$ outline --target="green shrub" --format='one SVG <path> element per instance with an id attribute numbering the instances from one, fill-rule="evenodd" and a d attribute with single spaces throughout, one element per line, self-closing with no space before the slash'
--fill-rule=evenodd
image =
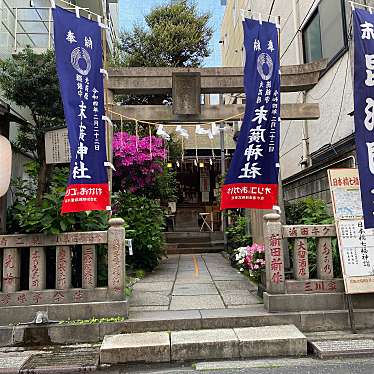
<path id="1" fill-rule="evenodd" d="M 43 194 L 41 204 L 38 204 L 36 196 L 36 180 L 32 165 L 26 169 L 29 175 L 29 180 L 18 179 L 12 182 L 12 186 L 14 190 L 13 198 L 14 202 L 8 211 L 8 233 L 43 233 L 55 235 L 63 232 L 86 231 L 98 231 L 107 229 L 108 213 L 101 211 L 72 213 L 61 215 L 60 211 L 63 199 L 65 194 L 69 171 L 68 168 L 54 168 L 47 194 Z"/>
<path id="2" fill-rule="evenodd" d="M 115 194 L 113 208 L 114 213 L 125 220 L 126 228 L 126 237 L 133 239 L 134 255 L 127 257 L 127 263 L 136 269 L 143 269 L 149 271 L 153 270 L 159 263 L 164 253 L 164 244 L 163 231 L 165 222 L 164 217 L 164 212 L 160 206 L 159 203 L 144 196 L 140 196 L 125 192 L 120 192 Z"/>
<path id="3" fill-rule="evenodd" d="M 328 212 L 326 204 L 323 200 L 310 198 L 306 198 L 286 206 L 286 212 L 287 224 L 294 225 L 300 224 L 309 225 L 315 225 L 319 224 L 321 225 L 334 223 L 334 219 Z M 308 256 L 310 277 L 316 277 L 317 245 L 316 239 L 311 238 L 307 239 L 308 245 Z M 337 239 L 333 238 L 332 242 L 333 268 L 335 277 L 341 277 L 342 274 Z M 289 243 L 290 258 L 292 262 L 292 257 L 294 242 L 290 240 Z"/>
<path id="4" fill-rule="evenodd" d="M 177 187 L 176 172 L 172 171 L 167 168 L 166 163 L 163 166 L 163 172 L 156 176 L 154 184 L 152 186 L 148 186 L 143 193 L 143 195 L 152 199 L 160 199 L 162 203 L 166 204 L 171 201 L 176 201 L 177 197 Z"/>
<path id="5" fill-rule="evenodd" d="M 245 217 L 238 215 L 233 217 L 233 222 L 226 230 L 228 245 L 228 250 L 230 254 L 236 249 L 240 247 L 245 247 L 251 245 L 252 243 L 251 237 L 247 233 L 247 221 Z"/>

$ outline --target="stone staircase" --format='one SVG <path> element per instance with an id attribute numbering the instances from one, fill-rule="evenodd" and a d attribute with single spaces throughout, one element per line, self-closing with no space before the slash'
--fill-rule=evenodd
<path id="1" fill-rule="evenodd" d="M 114 335 L 110 335 L 105 337 L 100 350 L 100 363 L 105 364 L 120 364 L 132 362 L 145 362 L 149 363 L 191 361 L 200 360 L 217 359 L 255 358 L 260 357 L 303 356 L 307 355 L 307 338 L 293 325 L 282 325 L 278 326 L 268 326 L 244 328 L 215 329 L 207 330 L 195 330 L 152 332 Z"/>
<path id="2" fill-rule="evenodd" d="M 224 250 L 223 233 L 221 232 L 201 232 L 192 231 L 188 232 L 169 232 L 165 233 L 167 254 L 185 254 L 208 253 L 215 253 L 220 252 Z"/>

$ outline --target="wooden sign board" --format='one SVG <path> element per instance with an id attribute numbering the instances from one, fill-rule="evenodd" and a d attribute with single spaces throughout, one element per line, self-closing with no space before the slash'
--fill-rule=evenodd
<path id="1" fill-rule="evenodd" d="M 45 134 L 46 161 L 47 164 L 70 163 L 71 156 L 70 153 L 70 147 L 68 137 L 68 131 L 66 127 L 62 129 L 50 131 Z"/>
<path id="2" fill-rule="evenodd" d="M 341 262 L 346 294 L 370 293 L 374 292 L 374 229 L 365 229 L 364 227 L 358 169 L 329 169 L 328 174 L 337 233 Z"/>
<path id="3" fill-rule="evenodd" d="M 0 197 L 4 196 L 8 190 L 11 178 L 12 156 L 12 151 L 10 142 L 3 136 L 0 135 L 0 153 L 1 157 L 0 168 Z"/>

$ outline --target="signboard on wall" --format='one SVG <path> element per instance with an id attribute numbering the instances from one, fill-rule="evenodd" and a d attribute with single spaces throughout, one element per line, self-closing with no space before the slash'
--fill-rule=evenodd
<path id="1" fill-rule="evenodd" d="M 51 164 L 70 163 L 71 156 L 70 151 L 70 147 L 68 137 L 68 132 L 67 128 L 56 130 L 47 132 L 45 135 L 46 162 L 46 163 Z"/>
<path id="2" fill-rule="evenodd" d="M 368 293 L 374 292 L 374 229 L 365 229 L 364 226 L 360 188 L 360 183 L 357 169 L 329 169 L 328 173 L 334 216 L 337 229 L 337 234 L 341 262 L 346 294 Z"/>

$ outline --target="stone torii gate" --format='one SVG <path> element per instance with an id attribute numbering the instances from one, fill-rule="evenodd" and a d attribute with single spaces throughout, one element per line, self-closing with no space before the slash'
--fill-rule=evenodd
<path id="1" fill-rule="evenodd" d="M 234 118 L 241 115 L 245 109 L 244 105 L 235 104 L 223 105 L 201 105 L 201 94 L 237 94 L 244 93 L 243 67 L 194 68 L 161 68 L 153 67 L 147 68 L 141 67 L 139 68 L 109 68 L 108 97 L 108 107 L 113 109 L 112 120 L 120 120 L 122 116 L 135 119 L 139 121 L 150 121 L 166 123 L 186 123 L 219 122 L 226 118 Z M 315 62 L 299 65 L 281 66 L 281 92 L 297 92 L 309 90 L 318 83 L 321 73 L 326 67 L 328 61 L 323 60 Z M 290 103 L 281 105 L 281 120 L 314 120 L 320 118 L 319 103 Z M 120 94 L 143 95 L 159 94 L 172 96 L 172 105 L 128 105 L 118 106 L 114 104 L 114 95 Z M 256 242 L 263 242 L 263 216 L 266 211 L 256 210 L 251 210 L 251 218 L 252 234 Z"/>
<path id="2" fill-rule="evenodd" d="M 113 102 L 113 95 L 125 94 L 142 95 L 162 94 L 172 96 L 173 100 L 172 106 L 158 105 L 136 105 L 116 106 L 114 111 L 122 115 L 139 120 L 172 123 L 184 122 L 195 123 L 220 121 L 224 118 L 238 116 L 244 112 L 245 106 L 237 104 L 221 105 L 201 105 L 200 94 L 234 94 L 244 93 L 243 74 L 243 68 L 222 67 L 218 68 L 152 68 L 109 68 L 109 79 L 108 88 L 110 93 L 109 98 L 109 107 Z M 326 68 L 326 61 L 320 61 L 307 64 L 286 66 L 281 67 L 281 92 L 297 92 L 311 89 L 317 84 L 321 73 Z M 314 103 L 281 104 L 281 119 L 287 120 L 319 119 L 319 105 Z M 120 120 L 119 116 L 114 115 L 113 120 Z"/>

